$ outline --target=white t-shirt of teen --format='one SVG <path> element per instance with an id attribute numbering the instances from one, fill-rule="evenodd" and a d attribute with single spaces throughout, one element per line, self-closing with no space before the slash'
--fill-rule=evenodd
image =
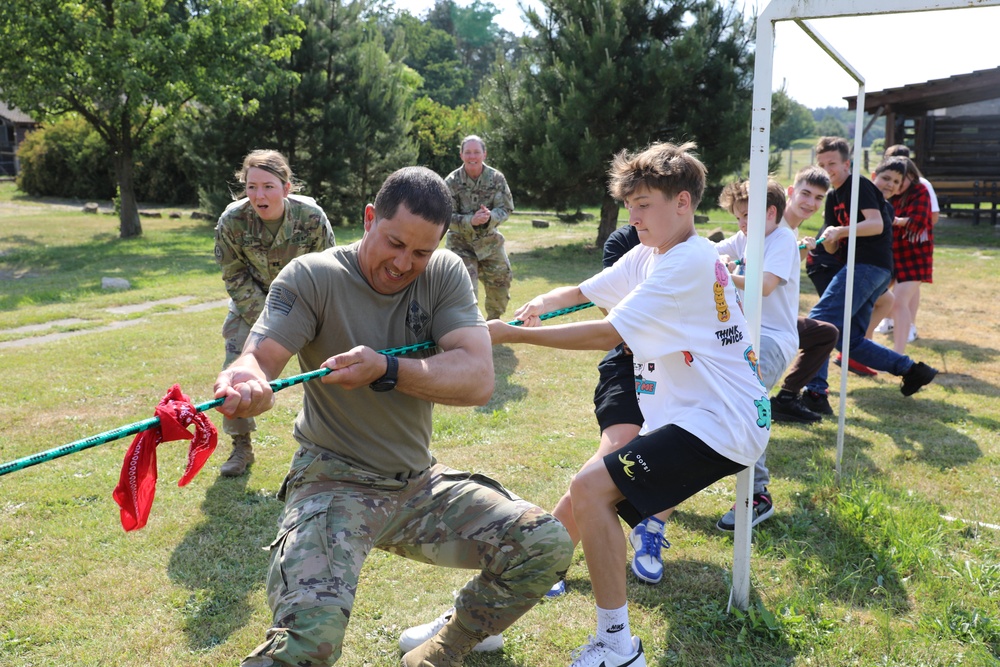
<path id="1" fill-rule="evenodd" d="M 764 246 L 763 271 L 779 277 L 779 285 L 767 296 L 763 298 L 761 314 L 761 335 L 769 338 L 777 344 L 788 360 L 795 356 L 798 346 L 798 333 L 797 324 L 800 288 L 800 257 L 795 234 L 788 228 L 779 226 L 765 237 Z M 725 254 L 734 259 L 739 257 L 744 263 L 739 269 L 746 269 L 746 254 L 747 237 L 741 230 L 734 235 L 716 244 L 717 253 Z M 739 298 L 744 298 L 740 289 Z"/>
<path id="2" fill-rule="evenodd" d="M 579 285 L 584 295 L 598 306 L 610 311 L 606 317 L 635 355 L 637 399 L 645 421 L 640 433 L 645 434 L 670 423 L 680 426 L 720 454 L 741 465 L 753 465 L 767 445 L 771 420 L 768 396 L 759 376 L 757 358 L 751 345 L 747 325 L 729 275 L 711 242 L 695 235 L 661 255 L 640 244 L 627 253 L 617 263 Z"/>

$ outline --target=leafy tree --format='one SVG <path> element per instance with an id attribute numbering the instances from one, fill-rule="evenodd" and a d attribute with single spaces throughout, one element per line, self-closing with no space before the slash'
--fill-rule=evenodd
<path id="1" fill-rule="evenodd" d="M 405 11 L 393 16 L 387 35 L 387 43 L 392 49 L 400 39 L 404 40 L 406 52 L 403 62 L 414 69 L 422 78 L 421 92 L 432 100 L 453 108 L 466 104 L 471 100 L 473 92 L 470 85 L 473 75 L 472 71 L 463 64 L 454 36 L 445 31 L 435 27 L 429 22 L 419 20 Z"/>
<path id="2" fill-rule="evenodd" d="M 98 132 L 111 151 L 121 199 L 120 236 L 127 239 L 141 235 L 134 183 L 135 154 L 161 124 L 169 122 L 187 104 L 196 100 L 217 105 L 240 101 L 244 92 L 254 86 L 251 76 L 286 56 L 297 41 L 294 32 L 298 25 L 288 12 L 294 0 L 4 0 L 0 5 L 0 72 L 5 100 L 44 120 L 75 111 Z"/>
<path id="3" fill-rule="evenodd" d="M 427 24 L 454 36 L 462 64 L 471 74 L 468 90 L 470 96 L 463 103 L 475 97 L 489 76 L 491 67 L 498 55 L 508 62 L 517 60 L 519 52 L 517 37 L 497 25 L 494 20 L 501 12 L 491 1 L 475 0 L 466 6 L 460 6 L 453 0 L 437 0 L 435 4 L 426 14 Z"/>
<path id="4" fill-rule="evenodd" d="M 700 154 L 716 183 L 746 160 L 749 141 L 752 82 L 751 30 L 733 3 L 723 5 L 713 0 L 666 2 L 659 0 L 544 0 L 546 19 L 530 8 L 526 16 L 537 36 L 526 38 L 524 58 L 517 67 L 497 62 L 494 79 L 483 99 L 490 126 L 489 136 L 513 187 L 528 200 L 559 209 L 586 204 L 600 204 L 602 211 L 597 243 L 601 246 L 616 224 L 619 206 L 607 193 L 606 170 L 612 155 L 623 149 L 639 149 L 656 140 L 698 141 Z M 709 191 L 703 201 L 710 205 L 713 194 Z"/>
<path id="5" fill-rule="evenodd" d="M 460 165 L 459 152 L 461 140 L 470 134 L 483 134 L 485 125 L 484 114 L 474 105 L 452 109 L 427 97 L 422 97 L 416 102 L 411 133 L 418 146 L 417 164 L 428 167 L 444 177 Z"/>
<path id="6" fill-rule="evenodd" d="M 816 124 L 816 132 L 821 136 L 835 136 L 847 138 L 853 138 L 848 133 L 848 129 L 845 123 L 830 114 Z"/>
<path id="7" fill-rule="evenodd" d="M 789 148 L 796 139 L 811 137 L 816 134 L 816 124 L 809 109 L 789 96 L 783 88 L 774 92 L 772 96 L 772 127 L 770 137 L 772 146 L 780 151 Z"/>

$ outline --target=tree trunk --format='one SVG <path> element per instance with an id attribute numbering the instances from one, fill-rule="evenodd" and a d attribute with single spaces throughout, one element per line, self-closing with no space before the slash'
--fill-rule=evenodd
<path id="1" fill-rule="evenodd" d="M 134 182 L 134 165 L 131 147 L 126 141 L 125 146 L 119 147 L 115 154 L 115 166 L 119 192 L 120 220 L 120 239 L 126 239 L 139 237 L 143 234 L 136 200 Z"/>
<path id="2" fill-rule="evenodd" d="M 605 243 L 609 236 L 618 226 L 618 218 L 620 207 L 619 202 L 606 193 L 602 201 L 601 212 L 601 216 L 596 243 L 598 249 L 603 249 Z"/>

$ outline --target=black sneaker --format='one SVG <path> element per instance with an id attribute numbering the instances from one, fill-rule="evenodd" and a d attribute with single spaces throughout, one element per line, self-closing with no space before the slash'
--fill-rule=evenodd
<path id="1" fill-rule="evenodd" d="M 805 390 L 802 395 L 801 400 L 801 404 L 807 409 L 815 413 L 822 415 L 833 415 L 834 413 L 829 403 L 828 396 L 811 390 Z"/>
<path id="2" fill-rule="evenodd" d="M 930 383 L 938 373 L 938 370 L 931 367 L 922 362 L 916 362 L 907 373 L 903 375 L 900 390 L 904 396 L 909 396 L 915 393 L 922 387 Z"/>
<path id="3" fill-rule="evenodd" d="M 805 407 L 798 396 L 783 397 L 779 395 L 771 398 L 771 411 L 772 421 L 782 423 L 802 423 L 809 424 L 818 422 L 822 420 L 821 415 Z"/>

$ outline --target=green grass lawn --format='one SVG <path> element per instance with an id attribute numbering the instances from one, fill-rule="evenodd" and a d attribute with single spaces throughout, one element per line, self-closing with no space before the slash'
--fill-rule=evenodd
<path id="1" fill-rule="evenodd" d="M 849 378 L 843 474 L 838 488 L 833 474 L 836 422 L 809 428 L 775 424 L 768 452 L 777 514 L 754 530 L 751 607 L 747 614 L 726 614 L 734 543 L 713 525 L 732 503 L 733 479 L 717 483 L 684 504 L 668 524 L 664 583 L 649 587 L 629 577 L 630 616 L 652 666 L 996 665 L 1000 655 L 1000 436 L 1000 312 L 996 292 L 1000 239 L 991 227 L 961 222 L 939 226 L 934 285 L 925 286 L 919 318 L 920 337 L 907 351 L 942 370 L 935 384 L 906 399 L 892 377 Z M 269 545 L 281 507 L 274 497 L 295 446 L 289 428 L 302 396 L 298 387 L 281 391 L 276 409 L 258 419 L 257 462 L 246 478 L 219 479 L 227 442 L 189 486 L 176 487 L 187 454 L 184 443 L 165 443 L 159 450 L 159 489 L 147 528 L 124 534 L 112 496 L 128 441 L 121 440 L 0 477 L 0 666 L 233 666 L 262 639 L 270 619 L 263 589 Z M 226 297 L 212 257 L 213 224 L 189 219 L 143 220 L 143 238 L 119 242 L 115 218 L 60 211 L 13 198 L 0 186 L 0 463 L 149 417 L 159 399 L 175 381 L 197 402 L 210 399 L 223 353 L 220 331 L 225 308 L 188 309 Z M 494 475 L 519 494 L 550 509 L 598 442 L 591 401 L 599 354 L 505 345 L 495 349 L 496 389 L 485 408 L 437 408 L 433 449 L 443 463 Z M 469 573 L 437 569 L 374 552 L 365 567 L 341 665 L 383 667 L 398 664 L 397 637 L 405 627 L 432 619 L 447 607 Z M 557 667 L 593 632 L 594 607 L 582 551 L 578 548 L 566 597 L 539 605 L 507 632 L 503 653 L 473 655 L 468 666 Z M 578 282 L 600 269 L 595 221 L 533 229 L 529 216 L 514 216 L 504 227 L 515 275 L 511 308 L 554 286 Z M 54 330 L 90 333 L 24 346 L 10 344 L 51 330 L 11 331 L 61 320 L 83 320 Z M 190 300 L 123 315 L 107 309 L 191 296 Z M 99 289 L 101 276 L 126 277 L 134 288 L 110 294 Z M 699 230 L 734 229 L 731 219 L 715 214 Z M 339 243 L 357 239 L 359 228 L 338 228 Z M 804 278 L 802 310 L 817 298 Z M 554 321 L 596 318 L 593 308 Z M 831 386 L 839 386 L 838 368 L 832 367 Z"/>

